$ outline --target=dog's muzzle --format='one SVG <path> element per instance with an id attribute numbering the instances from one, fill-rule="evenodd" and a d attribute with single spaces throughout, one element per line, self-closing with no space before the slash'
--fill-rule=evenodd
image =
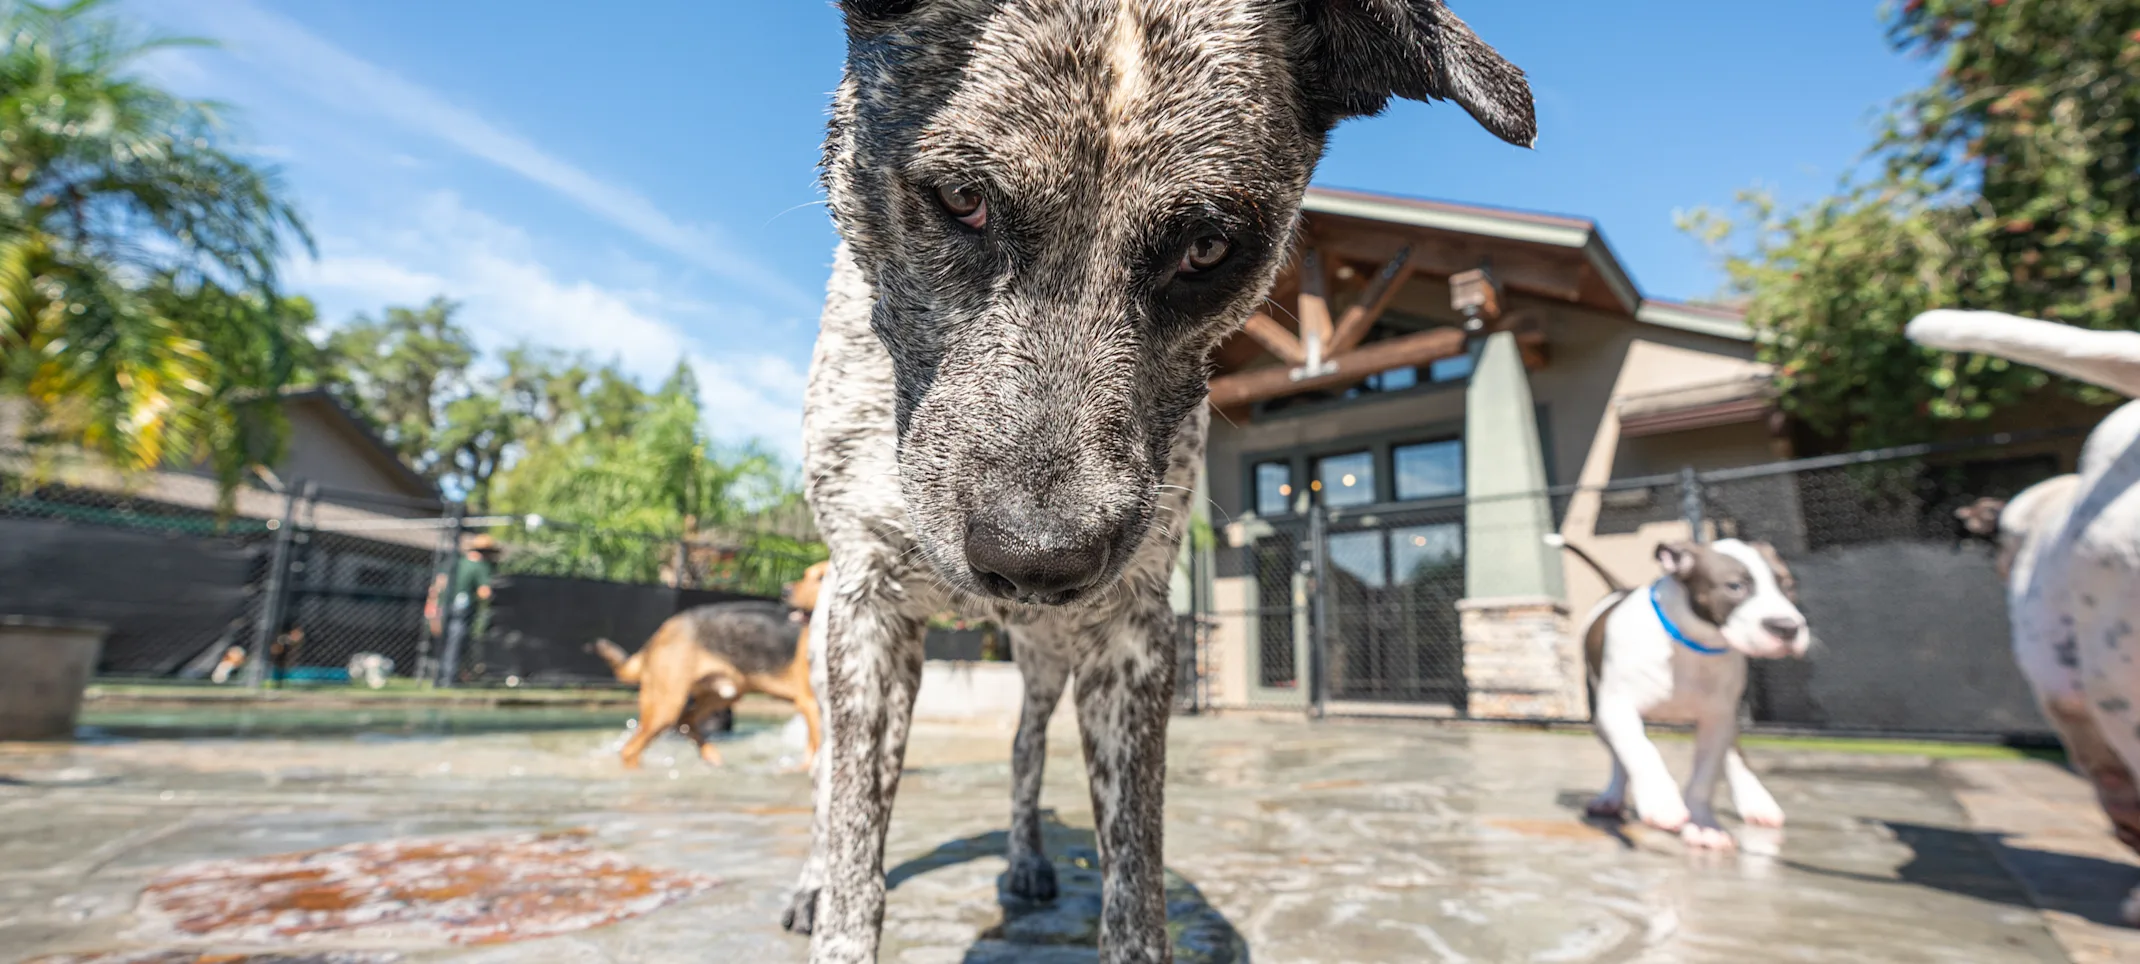
<path id="1" fill-rule="evenodd" d="M 1050 513 L 1000 505 L 970 518 L 963 548 L 976 583 L 988 594 L 1001 598 L 1046 605 L 1062 605 L 1077 599 L 1106 576 L 1118 533 L 1111 528 L 1080 525 Z"/>

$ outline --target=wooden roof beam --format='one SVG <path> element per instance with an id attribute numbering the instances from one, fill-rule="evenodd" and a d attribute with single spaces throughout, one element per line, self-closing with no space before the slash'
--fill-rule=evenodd
<path id="1" fill-rule="evenodd" d="M 1393 248 L 1410 248 L 1408 261 L 1414 273 L 1446 278 L 1476 267 L 1483 261 L 1491 261 L 1496 275 L 1505 287 L 1566 302 L 1584 303 L 1582 273 L 1586 263 L 1577 255 L 1548 257 L 1503 245 L 1491 246 L 1455 242 L 1443 237 L 1390 231 L 1347 236 L 1335 235 L 1320 241 L 1327 254 L 1368 261 L 1384 259 Z"/>
<path id="2" fill-rule="evenodd" d="M 1291 369 L 1271 367 L 1221 376 L 1210 381 L 1210 404 L 1224 410 L 1284 396 L 1346 385 L 1388 369 L 1427 364 L 1465 352 L 1465 334 L 1457 328 L 1441 328 L 1368 344 L 1348 353 L 1325 361 L 1328 373 L 1296 380 Z"/>
<path id="3" fill-rule="evenodd" d="M 1339 320 L 1327 349 L 1329 356 L 1343 355 L 1359 344 L 1413 271 L 1412 247 L 1409 243 L 1400 247 L 1395 255 L 1385 264 L 1354 303 L 1348 307 Z"/>
<path id="4" fill-rule="evenodd" d="M 1269 353 L 1291 366 L 1304 365 L 1307 356 L 1301 340 L 1289 329 L 1266 313 L 1259 310 L 1250 316 L 1243 330 Z"/>

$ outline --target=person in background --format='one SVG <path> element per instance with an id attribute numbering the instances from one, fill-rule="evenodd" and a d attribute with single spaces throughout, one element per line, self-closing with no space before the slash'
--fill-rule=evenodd
<path id="1" fill-rule="evenodd" d="M 306 640 L 306 634 L 302 626 L 294 626 L 269 645 L 269 664 L 272 682 L 279 687 L 288 679 L 290 672 L 296 665 L 302 648 Z"/>
<path id="2" fill-rule="evenodd" d="M 489 535 L 477 535 L 469 540 L 461 556 L 448 572 L 442 572 L 435 578 L 426 603 L 426 617 L 434 634 L 445 641 L 442 657 L 441 678 L 450 683 L 458 671 L 458 664 L 465 646 L 471 638 L 480 639 L 487 627 L 498 546 Z"/>

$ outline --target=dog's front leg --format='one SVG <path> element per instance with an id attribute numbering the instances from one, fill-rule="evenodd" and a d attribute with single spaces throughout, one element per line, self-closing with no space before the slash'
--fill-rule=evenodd
<path id="1" fill-rule="evenodd" d="M 1102 964 L 1162 964 L 1171 960 L 1171 945 L 1166 928 L 1163 857 L 1163 810 L 1166 730 L 1171 711 L 1175 666 L 1174 620 L 1160 597 L 1157 610 L 1132 615 L 1130 623 L 1077 667 L 1076 694 L 1103 872 L 1103 903 L 1099 945 Z"/>
<path id="2" fill-rule="evenodd" d="M 1727 751 L 1725 762 L 1725 779 L 1732 793 L 1734 805 L 1741 819 L 1751 826 L 1772 828 L 1783 826 L 1786 817 L 1773 796 L 1746 764 L 1740 747 L 1735 743 Z"/>
<path id="3" fill-rule="evenodd" d="M 1013 791 L 1008 853 L 1009 867 L 1006 884 L 1009 893 L 1028 900 L 1046 901 L 1055 899 L 1059 887 L 1053 866 L 1044 850 L 1041 831 L 1040 804 L 1047 747 L 1047 729 L 1068 679 L 1068 665 L 1059 654 L 1047 649 L 1038 633 L 1022 631 L 1014 635 L 1013 656 L 1020 669 L 1024 692 L 1021 717 L 1012 753 Z"/>
<path id="4" fill-rule="evenodd" d="M 1737 737 L 1736 700 L 1728 705 L 1705 714 L 1696 724 L 1694 759 L 1685 790 L 1685 804 L 1690 816 L 1681 830 L 1682 839 L 1688 846 L 1700 849 L 1730 850 L 1735 846 L 1733 839 L 1720 825 L 1715 815 L 1713 801 L 1717 786 Z"/>
<path id="5" fill-rule="evenodd" d="M 813 964 L 872 964 L 876 961 L 885 903 L 884 846 L 922 668 L 922 621 L 904 613 L 899 585 L 868 560 L 835 564 L 842 577 L 826 620 L 827 706 L 830 738 L 820 755 L 826 757 L 829 793 L 825 795 L 824 880 L 815 908 L 810 959 Z"/>
<path id="6" fill-rule="evenodd" d="M 806 936 L 813 931 L 818 899 L 825 879 L 826 849 L 832 785 L 828 773 L 829 746 L 833 739 L 829 724 L 823 717 L 824 695 L 829 692 L 824 644 L 829 607 L 829 592 L 819 597 L 827 602 L 814 610 L 809 621 L 809 683 L 818 700 L 822 735 L 819 750 L 808 765 L 813 787 L 813 815 L 810 851 L 780 921 L 783 929 Z M 832 584 L 829 572 L 824 584 Z"/>
<path id="7" fill-rule="evenodd" d="M 1684 801 L 1655 745 L 1646 736 L 1640 710 L 1625 700 L 1602 696 L 1595 714 L 1595 724 L 1600 735 L 1627 776 L 1627 792 L 1636 814 L 1643 822 L 1663 830 L 1678 832 L 1687 824 L 1689 815 Z"/>

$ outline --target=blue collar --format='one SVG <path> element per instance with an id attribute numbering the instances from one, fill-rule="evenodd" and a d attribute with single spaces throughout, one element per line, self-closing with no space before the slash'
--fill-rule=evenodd
<path id="1" fill-rule="evenodd" d="M 1729 652 L 1727 647 L 1709 647 L 1696 642 L 1683 633 L 1681 629 L 1667 616 L 1658 597 L 1657 589 L 1662 580 L 1649 586 L 1649 600 L 1654 613 L 1669 636 L 1686 648 L 1696 653 L 1706 655 L 1721 655 Z"/>

